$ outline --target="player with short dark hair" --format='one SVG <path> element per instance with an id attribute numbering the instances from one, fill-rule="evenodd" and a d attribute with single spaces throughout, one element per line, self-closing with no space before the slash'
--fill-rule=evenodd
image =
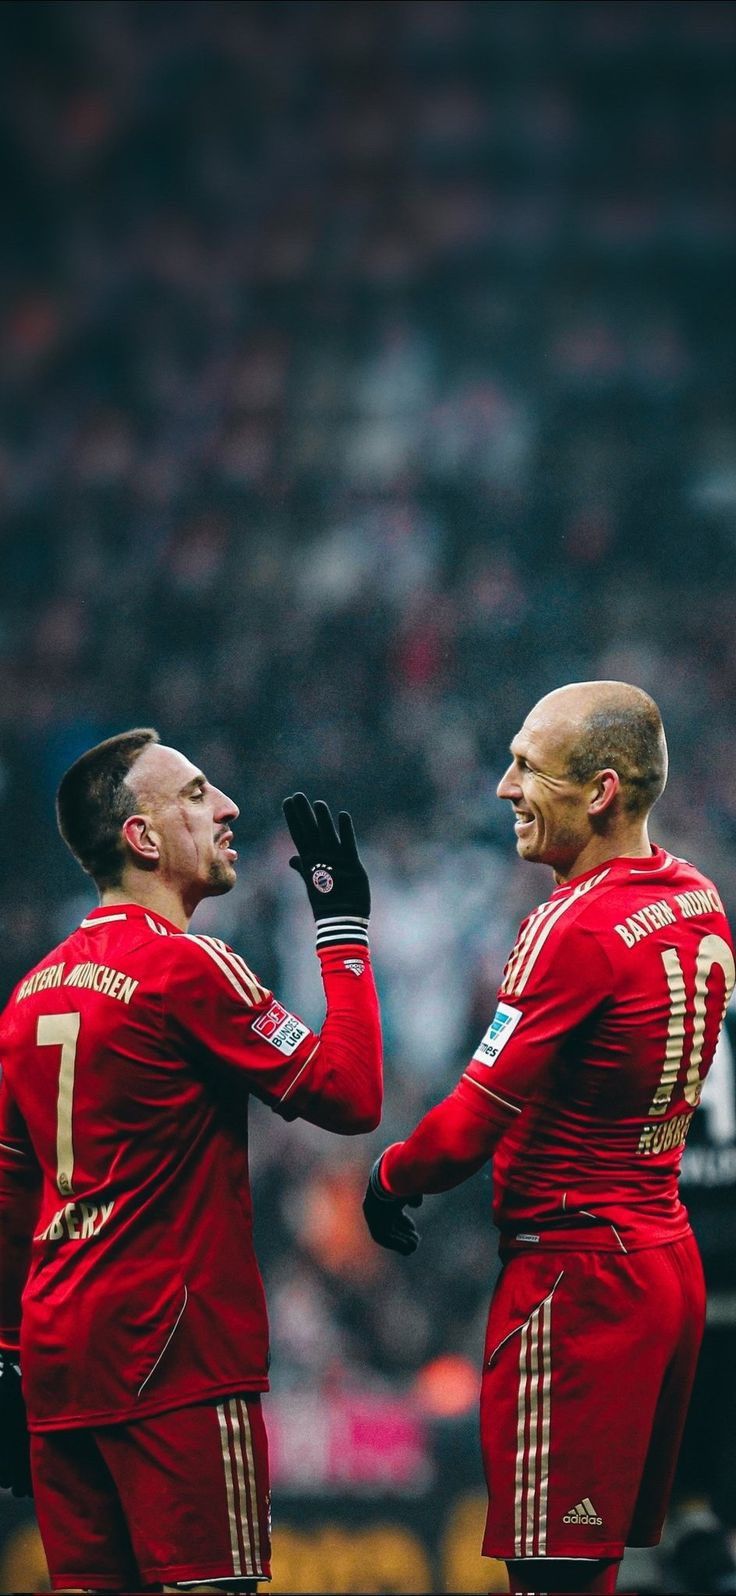
<path id="1" fill-rule="evenodd" d="M 61 835 L 82 869 L 92 877 L 99 890 L 119 885 L 125 860 L 125 848 L 121 827 L 135 810 L 136 794 L 128 779 L 131 768 L 145 748 L 160 741 L 158 733 L 152 728 L 135 728 L 103 741 L 78 758 L 62 777 L 56 796 L 57 821 Z"/>
<path id="2" fill-rule="evenodd" d="M 367 938 L 370 893 L 349 818 L 296 793 L 283 806 L 296 851 L 290 862 L 304 879 L 314 914 L 327 1011 L 319 1036 L 278 1002 L 231 947 L 211 935 L 187 934 L 190 917 L 201 899 L 229 891 L 237 879 L 232 827 L 239 810 L 194 764 L 145 727 L 113 737 L 80 757 L 61 781 L 56 806 L 62 836 L 100 890 L 100 905 L 16 987 L 0 1021 L 0 1483 L 22 1494 L 31 1490 L 24 1397 L 30 1431 L 30 1463 L 37 1513 L 54 1589 L 132 1590 L 213 1584 L 239 1591 L 271 1576 L 267 1445 L 259 1394 L 268 1388 L 268 1331 L 262 1284 L 253 1248 L 246 1109 L 252 1092 L 288 1121 L 297 1117 L 348 1135 L 375 1128 L 381 1109 L 381 1030 Z"/>
<path id="3" fill-rule="evenodd" d="M 419 1235 L 404 1206 L 464 1181 L 493 1155 L 494 1208 L 503 1265 L 491 1302 L 482 1374 L 481 1437 L 490 1500 L 483 1553 L 507 1560 L 512 1591 L 613 1592 L 624 1546 L 658 1542 L 672 1484 L 704 1323 L 705 1297 L 701 1260 L 676 1186 L 682 1151 L 736 975 L 730 930 L 716 889 L 695 867 L 650 844 L 646 816 L 666 783 L 667 751 L 659 713 L 649 695 L 625 683 L 571 683 L 539 701 L 511 743 L 512 761 L 497 790 L 513 806 L 518 854 L 553 867 L 553 895 L 524 921 L 504 971 L 495 1016 L 455 1090 L 375 1164 L 363 1207 L 376 1241 L 406 1254 L 415 1249 Z"/>

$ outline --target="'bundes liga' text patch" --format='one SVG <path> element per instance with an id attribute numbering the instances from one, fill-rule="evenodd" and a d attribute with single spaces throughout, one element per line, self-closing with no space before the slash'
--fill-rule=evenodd
<path id="1" fill-rule="evenodd" d="M 309 1029 L 295 1016 L 287 1011 L 278 1002 L 273 1002 L 267 1011 L 254 1022 L 252 1029 L 283 1054 L 290 1056 L 309 1034 Z"/>

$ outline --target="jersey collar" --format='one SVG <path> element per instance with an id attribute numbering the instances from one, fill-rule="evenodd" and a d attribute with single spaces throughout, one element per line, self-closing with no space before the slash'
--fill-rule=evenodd
<path id="1" fill-rule="evenodd" d="M 658 846 L 653 846 L 650 856 L 617 856 L 601 862 L 586 872 L 578 875 L 556 888 L 555 895 L 576 888 L 595 875 L 615 872 L 618 878 L 629 876 L 653 876 L 662 873 L 672 865 L 674 857 Z"/>
<path id="2" fill-rule="evenodd" d="M 136 903 L 122 903 L 120 904 L 101 905 L 90 911 L 81 922 L 81 928 L 89 929 L 97 925 L 126 921 L 144 920 L 154 932 L 164 935 L 182 935 L 180 928 L 158 912 Z"/>

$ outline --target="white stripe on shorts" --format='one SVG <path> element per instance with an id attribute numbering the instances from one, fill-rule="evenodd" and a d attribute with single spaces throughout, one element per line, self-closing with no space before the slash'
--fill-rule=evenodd
<path id="1" fill-rule="evenodd" d="M 256 1460 L 248 1401 L 238 1396 L 218 1405 L 217 1410 L 220 1429 L 234 1574 L 251 1578 L 266 1578 L 263 1570 L 258 1507 Z"/>
<path id="2" fill-rule="evenodd" d="M 252 1561 L 252 1571 L 254 1575 L 262 1573 L 262 1569 L 255 1456 L 248 1403 L 242 1398 L 238 1398 L 237 1402 L 241 1423 L 241 1431 L 244 1442 L 244 1454 L 247 1470 L 249 1490 L 248 1527 Z"/>
<path id="3" fill-rule="evenodd" d="M 554 1292 L 562 1276 L 561 1272 L 547 1297 L 541 1302 L 521 1328 L 519 1358 L 519 1380 L 517 1404 L 517 1440 L 514 1513 L 515 1557 L 545 1556 L 549 1477 L 551 1369 L 551 1309 Z"/>
<path id="4" fill-rule="evenodd" d="M 235 1461 L 237 1492 L 239 1506 L 238 1521 L 246 1565 L 242 1570 L 243 1574 L 250 1576 L 254 1573 L 252 1549 L 252 1538 L 250 1532 L 250 1514 L 245 1479 L 245 1467 L 244 1450 L 237 1401 L 231 1398 L 227 1405 L 232 1431 L 233 1450 Z M 246 1541 L 246 1528 L 248 1532 Z"/>
<path id="5" fill-rule="evenodd" d="M 240 1557 L 237 1514 L 235 1496 L 235 1489 L 230 1451 L 228 1424 L 224 1404 L 217 1404 L 217 1411 L 220 1431 L 228 1511 L 233 1568 L 233 1573 L 239 1576 L 243 1574 Z"/>

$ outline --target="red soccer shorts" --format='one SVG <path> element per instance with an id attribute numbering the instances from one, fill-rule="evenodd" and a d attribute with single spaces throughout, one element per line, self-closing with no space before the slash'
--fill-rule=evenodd
<path id="1" fill-rule="evenodd" d="M 490 1501 L 482 1553 L 503 1559 L 548 1558 L 619 1558 L 626 1544 L 650 1545 L 658 1543 L 670 1494 L 706 1316 L 703 1271 L 693 1236 L 677 1242 L 628 1254 L 532 1249 L 513 1255 L 502 1270 L 490 1307 L 481 1395 L 481 1443 Z"/>
<path id="2" fill-rule="evenodd" d="M 36 1510 L 54 1591 L 65 1586 L 137 1591 L 143 1585 L 241 1577 L 270 1579 L 270 1526 L 267 1440 L 259 1396 L 250 1395 L 179 1409 L 130 1423 L 32 1434 L 31 1455 Z"/>

